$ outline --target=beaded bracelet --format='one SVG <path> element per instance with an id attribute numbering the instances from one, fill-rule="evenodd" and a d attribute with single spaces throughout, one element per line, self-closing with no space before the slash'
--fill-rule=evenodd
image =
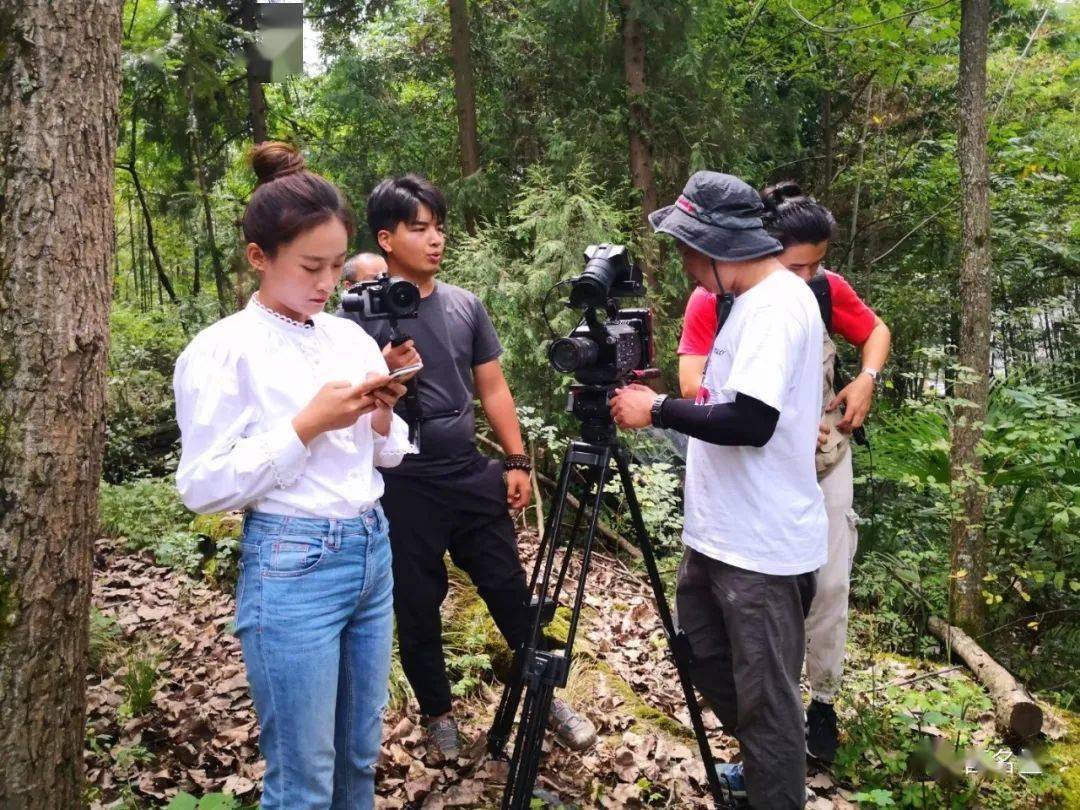
<path id="1" fill-rule="evenodd" d="M 527 472 L 532 472 L 532 466 L 528 456 L 523 454 L 510 454 L 505 457 L 503 461 L 503 466 L 505 471 L 516 470 L 521 470 Z"/>

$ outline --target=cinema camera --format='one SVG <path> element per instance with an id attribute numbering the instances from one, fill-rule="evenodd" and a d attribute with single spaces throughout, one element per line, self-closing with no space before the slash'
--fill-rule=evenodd
<path id="1" fill-rule="evenodd" d="M 357 313 L 363 320 L 384 320 L 389 322 L 391 346 L 398 347 L 411 338 L 397 327 L 399 319 L 417 319 L 421 295 L 418 286 L 406 280 L 391 278 L 387 273 L 375 279 L 362 282 L 348 289 L 342 297 L 342 309 L 347 312 Z M 419 398 L 418 379 L 414 377 L 406 382 L 406 393 L 402 398 L 405 411 L 405 420 L 409 429 L 409 441 L 419 449 L 420 443 L 420 430 L 423 416 Z"/>
<path id="2" fill-rule="evenodd" d="M 555 690 L 567 685 L 602 504 L 610 494 L 606 484 L 616 474 L 624 496 L 619 514 L 629 514 L 675 666 L 716 809 L 734 806 L 721 785 L 690 674 L 690 650 L 685 635 L 675 626 L 633 483 L 627 450 L 620 444 L 608 404 L 612 392 L 621 385 L 655 375 L 652 319 L 648 309 L 619 309 L 619 298 L 645 295 L 641 276 L 622 245 L 591 245 L 585 252 L 586 266 L 581 276 L 558 282 L 547 294 L 566 284 L 571 286 L 567 308 L 584 311 L 581 321 L 567 336 L 553 340 L 548 353 L 551 365 L 560 372 L 574 375 L 578 384 L 571 388 L 568 408 L 581 423 L 581 437 L 566 448 L 546 528 L 541 535 L 529 584 L 532 625 L 529 637 L 515 651 L 510 674 L 487 737 L 489 754 L 509 762 L 501 810 L 527 810 L 535 804 L 534 789 Z M 561 605 L 570 611 L 563 649 L 552 649 L 543 642 L 543 627 L 550 623 Z M 572 587 L 566 578 L 572 561 L 577 561 L 577 581 Z M 579 488 L 577 498 L 570 498 L 571 485 Z M 516 720 L 512 750 L 508 748 Z"/>
<path id="3" fill-rule="evenodd" d="M 418 314 L 420 295 L 418 287 L 405 279 L 396 279 L 384 274 L 375 279 L 362 282 L 348 289 L 342 297 L 342 307 L 345 311 L 358 313 L 361 318 L 368 320 L 389 320 L 393 322 L 400 319 L 416 318 Z"/>
<path id="4" fill-rule="evenodd" d="M 644 296 L 645 290 L 639 267 L 635 266 L 624 246 L 605 244 L 588 246 L 585 252 L 585 268 L 580 276 L 559 282 L 552 290 L 567 284 L 571 287 L 565 307 L 583 311 L 582 321 L 567 336 L 554 340 L 548 350 L 549 363 L 558 371 L 573 375 L 580 385 L 571 387 L 568 409 L 583 424 L 583 436 L 590 441 L 603 441 L 614 436 L 615 428 L 608 409 L 608 400 L 616 388 L 632 380 L 640 380 L 655 375 L 652 365 L 655 353 L 651 311 L 643 308 L 620 309 L 618 303 L 621 298 Z"/>

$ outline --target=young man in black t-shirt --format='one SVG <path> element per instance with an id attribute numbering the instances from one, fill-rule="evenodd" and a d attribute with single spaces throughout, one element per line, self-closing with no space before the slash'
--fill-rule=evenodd
<path id="1" fill-rule="evenodd" d="M 408 456 L 394 470 L 382 470 L 387 489 L 381 501 L 389 519 L 393 559 L 395 612 L 403 668 L 421 706 L 429 736 L 448 760 L 461 752 L 442 646 L 440 608 L 448 590 L 444 553 L 468 574 L 512 650 L 527 639 L 531 629 L 528 588 L 516 547 L 516 533 L 507 508 L 522 509 L 530 503 L 530 473 L 514 402 L 498 361 L 503 350 L 486 309 L 475 295 L 459 287 L 436 281 L 445 243 L 446 204 L 440 190 L 421 177 L 410 175 L 381 182 L 369 196 L 367 214 L 370 229 L 387 261 L 390 275 L 415 283 L 421 292 L 418 318 L 400 323 L 412 339 L 396 349 L 389 346 L 389 325 L 384 321 L 364 321 L 349 313 L 381 345 L 391 370 L 423 359 L 424 367 L 418 376 L 420 453 Z M 595 741 L 595 728 L 561 699 L 553 701 L 551 723 L 562 742 L 578 751 Z M 484 457 L 476 448 L 473 400 L 478 397 L 506 458 L 502 463 Z M 410 417 L 403 402 L 398 413 Z"/>

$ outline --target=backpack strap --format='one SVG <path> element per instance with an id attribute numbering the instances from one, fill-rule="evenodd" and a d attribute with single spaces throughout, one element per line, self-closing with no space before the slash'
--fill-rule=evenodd
<path id="1" fill-rule="evenodd" d="M 818 303 L 819 309 L 823 323 L 827 332 L 831 334 L 832 330 L 832 310 L 831 291 L 827 277 L 824 272 L 819 272 L 809 281 L 809 285 Z"/>

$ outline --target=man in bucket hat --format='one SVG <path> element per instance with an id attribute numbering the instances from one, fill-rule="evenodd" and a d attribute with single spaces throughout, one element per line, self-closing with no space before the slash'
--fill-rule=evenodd
<path id="1" fill-rule="evenodd" d="M 676 598 L 679 625 L 691 644 L 694 681 L 727 730 L 739 740 L 743 762 L 717 766 L 730 794 L 756 808 L 802 808 L 805 803 L 805 744 L 799 680 L 804 648 L 804 618 L 813 596 L 813 572 L 825 562 L 827 523 L 822 493 L 817 485 L 814 456 L 821 402 L 822 321 L 810 288 L 775 259 L 783 247 L 762 228 L 763 206 L 756 191 L 738 178 L 714 172 L 699 172 L 691 177 L 677 201 L 649 216 L 655 230 L 675 237 L 684 270 L 695 282 L 718 296 L 719 325 L 696 400 L 668 398 L 638 384 L 621 388 L 611 400 L 611 413 L 620 427 L 634 429 L 653 424 L 690 435 L 686 464 L 684 542 L 686 549 L 679 569 Z"/>

